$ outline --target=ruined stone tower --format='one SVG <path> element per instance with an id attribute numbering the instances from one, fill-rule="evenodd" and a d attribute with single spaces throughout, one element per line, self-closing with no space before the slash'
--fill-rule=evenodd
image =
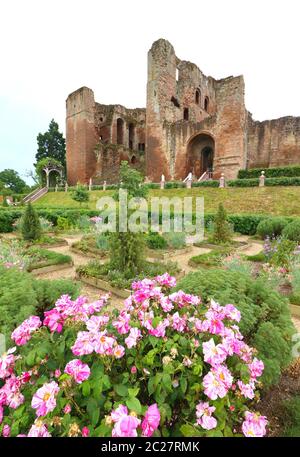
<path id="1" fill-rule="evenodd" d="M 165 174 L 167 180 L 182 180 L 192 171 L 194 179 L 199 179 L 204 173 L 217 179 L 223 172 L 227 179 L 236 178 L 239 169 L 260 166 L 267 167 L 300 163 L 300 117 L 287 117 L 271 121 L 259 122 L 254 121 L 250 113 L 246 110 L 244 98 L 244 81 L 242 76 L 230 77 L 220 80 L 204 75 L 195 64 L 181 60 L 176 56 L 173 46 L 167 40 L 161 39 L 153 43 L 148 53 L 148 75 L 146 108 L 128 109 L 120 105 L 103 105 L 95 102 L 92 90 L 84 87 L 70 94 L 67 100 L 67 159 L 68 183 L 74 185 L 78 181 L 87 183 L 92 176 L 95 183 L 104 181 L 115 182 L 118 178 L 118 171 L 121 160 L 127 160 L 131 165 L 144 173 L 151 181 L 159 182 L 161 174 Z"/>

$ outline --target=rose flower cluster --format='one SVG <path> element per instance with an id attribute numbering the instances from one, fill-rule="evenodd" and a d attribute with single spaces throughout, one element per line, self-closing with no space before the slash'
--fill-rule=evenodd
<path id="1" fill-rule="evenodd" d="M 153 279 L 146 279 L 132 283 L 132 293 L 125 301 L 122 310 L 106 311 L 109 294 L 90 304 L 83 296 L 72 301 L 66 294 L 58 300 L 52 310 L 44 312 L 44 317 L 31 316 L 14 330 L 11 337 L 16 347 L 9 349 L 0 359 L 0 432 L 4 436 L 112 436 L 116 437 L 157 436 L 223 436 L 239 436 L 260 437 L 266 434 L 267 419 L 255 410 L 259 397 L 259 380 L 265 365 L 257 357 L 256 350 L 248 346 L 239 330 L 240 312 L 232 303 L 223 306 L 213 301 L 207 304 L 202 303 L 200 298 L 180 290 L 173 292 L 177 281 L 166 273 Z"/>

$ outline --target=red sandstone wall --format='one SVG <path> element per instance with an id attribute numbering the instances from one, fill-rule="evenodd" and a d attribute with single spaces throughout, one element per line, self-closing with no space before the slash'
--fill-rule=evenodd
<path id="1" fill-rule="evenodd" d="M 263 167 L 273 167 L 296 164 L 300 164 L 300 117 L 288 117 L 260 122 L 253 121 L 249 114 L 248 121 L 248 168 Z"/>
<path id="2" fill-rule="evenodd" d="M 148 55 L 147 115 L 146 138 L 146 154 L 147 176 L 154 181 L 159 181 L 161 174 L 165 174 L 166 179 L 184 179 L 191 168 L 191 161 L 188 156 L 189 144 L 194 135 L 204 133 L 210 135 L 215 144 L 215 156 L 214 165 L 216 177 L 223 171 L 228 178 L 234 178 L 240 168 L 246 167 L 246 114 L 244 102 L 244 82 L 242 77 L 232 77 L 217 81 L 210 77 L 206 77 L 195 64 L 178 59 L 171 44 L 165 40 L 159 40 L 152 45 Z M 188 119 L 184 119 L 184 108 L 188 109 Z M 210 102 L 205 110 L 205 100 L 206 96 Z M 199 103 L 196 99 L 196 90 L 199 90 Z M 176 80 L 176 68 L 179 74 Z"/>
<path id="3" fill-rule="evenodd" d="M 95 146 L 98 142 L 98 138 L 94 123 L 94 95 L 92 90 L 84 87 L 69 95 L 66 104 L 67 113 L 66 126 L 66 147 L 67 169 L 67 178 L 69 185 L 76 185 L 77 182 L 88 183 L 90 178 L 95 173 L 96 165 L 96 158 L 94 152 Z"/>
<path id="4" fill-rule="evenodd" d="M 165 123 L 163 131 L 163 137 L 169 156 L 175 163 L 174 179 L 184 179 L 191 170 L 195 167 L 196 178 L 200 176 L 201 168 L 197 162 L 193 164 L 190 155 L 190 144 L 195 136 L 203 134 L 210 136 L 211 140 L 206 139 L 208 145 L 214 144 L 214 177 L 219 177 L 223 171 L 227 179 L 235 178 L 239 169 L 245 167 L 246 159 L 246 132 L 245 128 L 246 116 L 244 101 L 244 82 L 242 77 L 231 78 L 214 82 L 215 94 L 214 105 L 215 113 L 198 122 L 193 122 L 181 121 L 171 124 Z"/>

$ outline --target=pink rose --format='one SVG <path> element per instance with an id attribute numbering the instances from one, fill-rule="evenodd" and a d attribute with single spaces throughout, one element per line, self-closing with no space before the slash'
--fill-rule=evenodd
<path id="1" fill-rule="evenodd" d="M 142 434 L 143 436 L 148 437 L 152 436 L 154 432 L 158 427 L 160 422 L 160 413 L 157 404 L 153 404 L 147 409 L 146 413 L 142 422 Z"/>
<path id="2" fill-rule="evenodd" d="M 80 359 L 74 359 L 68 363 L 65 368 L 64 372 L 72 376 L 76 383 L 80 384 L 84 381 L 88 379 L 90 375 L 90 369 L 88 365 L 83 363 Z"/>

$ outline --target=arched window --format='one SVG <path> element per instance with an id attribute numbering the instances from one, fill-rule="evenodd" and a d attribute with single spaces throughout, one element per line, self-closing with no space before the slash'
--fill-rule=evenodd
<path id="1" fill-rule="evenodd" d="M 195 93 L 195 103 L 199 105 L 200 103 L 201 105 L 201 93 L 199 89 L 197 89 Z"/>
<path id="2" fill-rule="evenodd" d="M 131 159 L 131 164 L 135 164 L 136 162 L 136 157 L 133 155 Z"/>
<path id="3" fill-rule="evenodd" d="M 184 108 L 184 112 L 183 114 L 184 120 L 189 120 L 189 110 L 188 108 Z"/>
<path id="4" fill-rule="evenodd" d="M 175 107 L 180 108 L 180 105 L 177 99 L 173 96 L 171 97 L 171 101 Z"/>
<path id="5" fill-rule="evenodd" d="M 130 123 L 128 127 L 128 135 L 129 149 L 131 149 L 131 151 L 134 147 L 134 124 Z"/>
<path id="6" fill-rule="evenodd" d="M 117 121 L 117 144 L 123 144 L 123 131 L 124 121 L 120 118 L 118 118 Z"/>
<path id="7" fill-rule="evenodd" d="M 205 111 L 208 111 L 209 105 L 209 99 L 206 95 L 204 102 L 204 107 Z"/>

